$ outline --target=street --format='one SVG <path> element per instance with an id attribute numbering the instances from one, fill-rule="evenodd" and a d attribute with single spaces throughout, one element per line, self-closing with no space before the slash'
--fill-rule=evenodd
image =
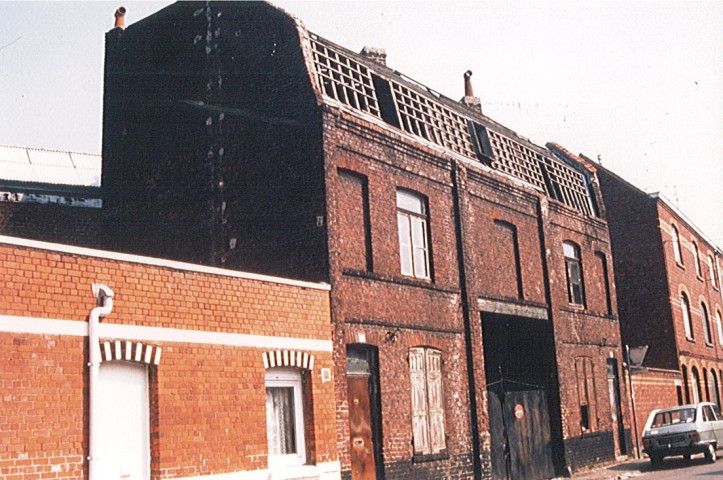
<path id="1" fill-rule="evenodd" d="M 696 455 L 688 463 L 681 457 L 665 458 L 662 468 L 652 469 L 648 459 L 634 460 L 600 470 L 574 475 L 574 480 L 607 480 L 635 478 L 655 480 L 671 480 L 706 479 L 723 478 L 723 459 L 719 459 L 715 464 L 707 463 L 702 455 Z"/>

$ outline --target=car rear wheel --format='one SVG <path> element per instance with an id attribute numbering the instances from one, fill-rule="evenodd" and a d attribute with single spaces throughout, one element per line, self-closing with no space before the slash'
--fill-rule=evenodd
<path id="1" fill-rule="evenodd" d="M 708 444 L 707 449 L 705 453 L 705 458 L 709 463 L 713 463 L 716 461 L 717 457 L 716 446 L 713 444 Z"/>

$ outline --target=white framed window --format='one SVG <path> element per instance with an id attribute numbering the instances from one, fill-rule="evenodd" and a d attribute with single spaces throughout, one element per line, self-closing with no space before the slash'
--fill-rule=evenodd
<path id="1" fill-rule="evenodd" d="M 694 258 L 695 264 L 696 274 L 699 278 L 702 277 L 702 274 L 700 262 L 700 256 L 699 249 L 697 243 L 693 242 L 693 248 Z"/>
<path id="2" fill-rule="evenodd" d="M 681 306 L 681 311 L 684 323 L 685 334 L 687 339 L 692 340 L 694 339 L 691 321 L 690 312 L 690 305 L 686 294 L 682 293 L 680 298 Z"/>
<path id="3" fill-rule="evenodd" d="M 720 311 L 716 311 L 716 322 L 718 333 L 719 344 L 723 347 L 723 326 L 721 320 L 721 315 Z"/>
<path id="4" fill-rule="evenodd" d="M 265 378 L 268 451 L 269 468 L 280 468 L 297 465 L 302 465 L 306 463 L 306 446 L 304 436 L 304 420 L 302 380 L 300 372 L 296 369 L 282 368 L 267 369 Z"/>
<path id="5" fill-rule="evenodd" d="M 714 265 L 714 261 L 712 256 L 710 255 L 709 254 L 708 259 L 709 272 L 711 279 L 711 283 L 713 287 L 713 288 L 718 289 L 718 279 L 716 273 L 716 269 Z"/>
<path id="6" fill-rule="evenodd" d="M 411 384 L 412 415 L 413 425 L 413 446 L 415 455 L 437 454 L 446 451 L 446 442 L 441 363 L 441 352 L 435 349 L 422 347 L 414 347 L 409 349 L 409 360 Z"/>
<path id="7" fill-rule="evenodd" d="M 671 233 L 672 237 L 672 241 L 674 252 L 674 256 L 675 260 L 679 265 L 683 265 L 682 255 L 680 243 L 680 238 L 678 230 L 675 226 L 672 226 L 672 231 Z"/>
<path id="8" fill-rule="evenodd" d="M 566 240 L 563 244 L 563 251 L 565 259 L 568 291 L 568 299 L 570 304 L 585 306 L 585 300 L 583 278 L 580 250 L 577 245 Z"/>
<path id="9" fill-rule="evenodd" d="M 430 279 L 429 243 L 428 236 L 428 217 L 425 201 L 422 196 L 406 190 L 397 190 L 397 211 L 400 251 L 401 273 L 406 276 L 424 279 Z"/>

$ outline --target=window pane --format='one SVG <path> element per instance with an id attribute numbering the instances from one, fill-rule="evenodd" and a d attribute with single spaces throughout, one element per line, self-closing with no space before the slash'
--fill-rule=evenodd
<path id="1" fill-rule="evenodd" d="M 580 267 L 579 263 L 572 261 L 568 263 L 570 274 L 570 279 L 572 283 L 577 285 L 581 283 Z"/>
<path id="2" fill-rule="evenodd" d="M 570 258 L 578 258 L 577 250 L 576 247 L 572 244 L 564 241 L 563 246 L 563 252 L 565 257 Z"/>
<path id="3" fill-rule="evenodd" d="M 411 276 L 414 274 L 412 266 L 412 251 L 410 235 L 409 215 L 398 213 L 398 224 L 400 248 L 401 274 Z"/>
<path id="4" fill-rule="evenodd" d="M 294 402 L 294 391 L 293 387 L 266 387 L 267 432 L 268 438 L 269 455 L 280 455 L 297 453 L 296 442 Z"/>
<path id="5" fill-rule="evenodd" d="M 712 285 L 716 288 L 718 287 L 717 282 L 717 278 L 715 272 L 714 265 L 712 257 L 708 256 L 709 274 L 711 278 L 711 281 Z"/>
<path id="6" fill-rule="evenodd" d="M 682 263 L 682 256 L 680 248 L 680 240 L 678 231 L 674 226 L 672 229 L 672 240 L 674 251 L 674 255 L 676 262 L 683 264 Z"/>
<path id="7" fill-rule="evenodd" d="M 569 301 L 573 304 L 584 305 L 584 294 L 582 284 L 581 268 L 579 262 L 575 260 L 566 260 L 569 289 Z"/>
<path id="8" fill-rule="evenodd" d="M 690 317 L 689 306 L 687 298 L 684 294 L 681 297 L 681 310 L 683 318 L 686 337 L 691 339 L 693 338 L 692 327 L 690 321 Z"/>
<path id="9" fill-rule="evenodd" d="M 424 214 L 424 207 L 422 198 L 409 192 L 398 190 L 397 193 L 397 207 L 400 209 L 419 214 Z"/>
<path id="10" fill-rule="evenodd" d="M 706 306 L 703 304 L 701 304 L 701 314 L 703 325 L 705 341 L 707 343 L 711 343 L 712 341 L 711 328 L 708 315 Z"/>
<path id="11" fill-rule="evenodd" d="M 414 217 L 411 218 L 412 226 L 412 237 L 414 261 L 414 275 L 417 277 L 426 278 L 429 276 L 427 262 L 426 223 L 424 220 Z"/>

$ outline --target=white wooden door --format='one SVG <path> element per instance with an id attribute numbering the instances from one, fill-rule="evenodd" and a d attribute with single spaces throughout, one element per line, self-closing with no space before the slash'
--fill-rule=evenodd
<path id="1" fill-rule="evenodd" d="M 98 439 L 97 450 L 97 464 L 102 473 L 100 478 L 111 480 L 150 480 L 149 413 L 148 374 L 146 366 L 121 361 L 103 362 L 100 368 L 98 394 L 96 407 L 99 420 L 100 431 L 95 433 Z"/>

